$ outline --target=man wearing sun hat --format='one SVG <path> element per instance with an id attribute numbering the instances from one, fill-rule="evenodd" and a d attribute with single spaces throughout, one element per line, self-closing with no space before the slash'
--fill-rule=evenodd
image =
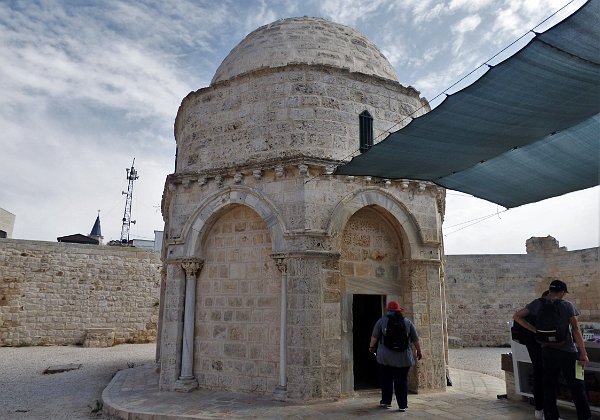
<path id="1" fill-rule="evenodd" d="M 384 408 L 391 408 L 392 397 L 395 393 L 400 412 L 408 410 L 408 371 L 415 363 L 411 343 L 416 349 L 416 359 L 421 360 L 422 354 L 418 334 L 413 323 L 401 314 L 403 310 L 397 302 L 389 301 L 385 309 L 387 314 L 376 322 L 370 340 L 369 351 L 376 354 L 381 384 L 382 395 L 380 406 Z M 389 348 L 384 344 L 384 339 L 389 323 L 402 322 L 404 326 L 403 331 L 408 335 L 408 347 L 402 351 Z"/>
<path id="2" fill-rule="evenodd" d="M 583 368 L 589 362 L 582 333 L 579 327 L 577 318 L 579 311 L 572 303 L 563 299 L 568 290 L 566 283 L 556 278 L 549 285 L 549 292 L 545 299 L 535 299 L 524 308 L 516 312 L 513 319 L 527 329 L 535 333 L 538 340 L 542 340 L 542 350 L 544 386 L 544 412 L 542 418 L 546 420 L 556 420 L 560 418 L 557 406 L 557 392 L 561 371 L 568 384 L 571 392 L 571 396 L 576 409 L 578 420 L 587 420 L 592 418 L 584 381 L 576 377 L 576 364 L 580 364 Z M 539 328 L 549 305 L 555 311 L 557 319 L 557 331 L 565 331 L 565 335 L 556 334 L 561 338 L 551 339 L 545 337 L 546 332 L 541 332 L 523 318 L 531 314 L 536 318 L 536 323 Z"/>

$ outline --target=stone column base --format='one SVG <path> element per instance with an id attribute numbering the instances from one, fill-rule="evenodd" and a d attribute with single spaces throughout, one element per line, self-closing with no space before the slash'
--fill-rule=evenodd
<path id="1" fill-rule="evenodd" d="M 196 378 L 192 377 L 193 378 L 181 378 L 176 381 L 174 388 L 175 391 L 180 392 L 189 392 L 199 387 L 198 380 L 197 382 Z"/>
<path id="2" fill-rule="evenodd" d="M 275 400 L 280 401 L 287 401 L 288 399 L 287 391 L 287 387 L 279 385 L 274 389 L 273 396 Z"/>

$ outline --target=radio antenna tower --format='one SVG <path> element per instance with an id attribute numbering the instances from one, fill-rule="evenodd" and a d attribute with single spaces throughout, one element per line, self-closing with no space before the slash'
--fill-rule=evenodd
<path id="1" fill-rule="evenodd" d="M 131 219 L 131 212 L 133 192 L 133 182 L 139 178 L 137 173 L 134 167 L 135 158 L 134 157 L 131 168 L 127 168 L 128 189 L 127 192 L 122 191 L 122 195 L 126 195 L 126 201 L 124 213 L 122 221 L 123 222 L 121 234 L 121 244 L 127 246 L 129 245 L 129 237 L 130 225 L 136 223 L 136 221 Z"/>

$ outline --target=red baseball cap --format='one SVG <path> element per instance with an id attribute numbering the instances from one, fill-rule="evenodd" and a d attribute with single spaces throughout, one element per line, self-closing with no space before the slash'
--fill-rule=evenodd
<path id="1" fill-rule="evenodd" d="M 386 311 L 391 312 L 400 312 L 403 310 L 398 303 L 394 301 L 389 301 L 386 307 Z"/>

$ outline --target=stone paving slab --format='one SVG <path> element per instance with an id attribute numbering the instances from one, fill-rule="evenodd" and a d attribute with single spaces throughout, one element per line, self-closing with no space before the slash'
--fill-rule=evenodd
<path id="1" fill-rule="evenodd" d="M 506 394 L 504 380 L 492 376 L 463 370 L 451 369 L 452 386 L 446 392 L 409 394 L 409 410 L 403 414 L 396 409 L 383 409 L 378 407 L 380 391 L 367 391 L 358 393 L 355 397 L 332 401 L 308 402 L 275 402 L 271 397 L 211 390 L 196 390 L 190 393 L 168 392 L 158 392 L 159 375 L 152 364 L 119 371 L 101 395 L 106 413 L 125 419 L 149 420 L 210 419 L 222 418 L 241 419 L 304 419 L 325 418 L 332 420 L 354 418 L 379 419 L 384 418 L 459 420 L 466 419 L 519 420 L 533 418 L 533 406 L 523 402 L 498 399 L 497 395 Z M 574 411 L 561 408 L 561 415 L 566 420 L 576 419 Z"/>

